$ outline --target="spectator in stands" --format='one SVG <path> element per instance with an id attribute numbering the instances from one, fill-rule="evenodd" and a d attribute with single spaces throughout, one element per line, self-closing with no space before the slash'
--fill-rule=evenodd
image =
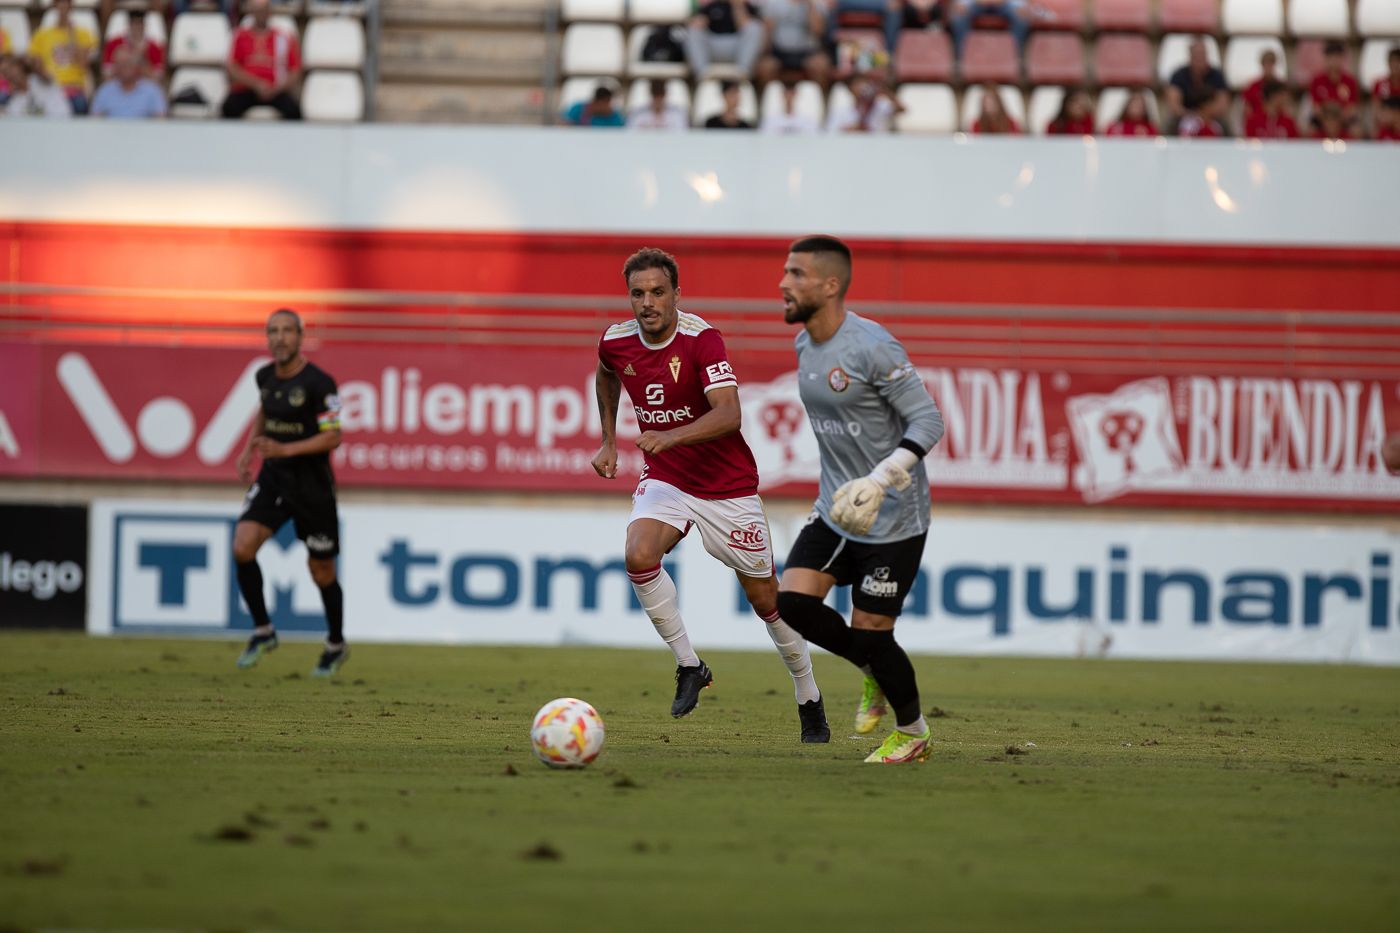
<path id="1" fill-rule="evenodd" d="M 981 16 L 997 16 L 1006 20 L 1016 43 L 1018 54 L 1022 54 L 1032 26 L 1032 18 L 1037 9 L 1027 0 L 951 0 L 949 15 L 949 27 L 959 54 L 962 50 L 965 38 L 971 30 L 976 19 Z"/>
<path id="2" fill-rule="evenodd" d="M 114 61 L 117 51 L 124 48 L 135 49 L 144 76 L 160 82 L 164 74 L 165 52 L 161 45 L 147 36 L 145 30 L 145 17 L 139 12 L 134 12 L 129 16 L 127 32 L 109 39 L 104 48 L 102 58 L 102 70 L 104 77 L 111 77 L 114 72 Z"/>
<path id="3" fill-rule="evenodd" d="M 697 76 L 703 77 L 712 62 L 725 62 L 735 64 L 744 75 L 752 75 L 764 42 L 763 22 L 757 7 L 747 0 L 708 0 L 699 4 L 690 22 L 686 37 L 686 50 L 690 67 Z"/>
<path id="4" fill-rule="evenodd" d="M 945 19 L 944 0 L 905 0 L 902 4 L 902 15 L 901 28 L 906 29 L 928 29 L 938 27 Z"/>
<path id="5" fill-rule="evenodd" d="M 723 111 L 708 118 L 705 123 L 705 127 L 709 129 L 729 129 L 750 130 L 754 128 L 753 124 L 743 119 L 739 113 L 739 109 L 741 98 L 741 88 L 737 82 L 730 80 L 723 80 L 720 85 L 725 107 Z"/>
<path id="6" fill-rule="evenodd" d="M 160 86 L 146 76 L 147 59 L 135 48 L 123 47 L 116 51 L 113 63 L 113 75 L 99 87 L 93 101 L 92 112 L 94 116 L 132 119 L 165 117 L 167 110 L 165 95 Z"/>
<path id="7" fill-rule="evenodd" d="M 814 134 L 820 129 L 818 122 L 812 115 L 797 111 L 797 86 L 795 82 L 784 82 L 782 111 L 765 113 L 760 124 L 760 132 L 782 135 Z"/>
<path id="8" fill-rule="evenodd" d="M 842 22 L 842 14 L 852 12 L 870 14 L 880 22 L 880 27 L 884 35 L 886 48 L 891 54 L 894 50 L 903 19 L 902 3 L 898 0 L 836 0 L 836 16 L 838 24 Z"/>
<path id="9" fill-rule="evenodd" d="M 882 77 L 871 73 L 862 73 L 851 77 L 849 84 L 853 99 L 846 107 L 834 108 L 828 118 L 827 131 L 834 133 L 860 133 L 885 134 L 893 131 L 893 118 L 904 109 L 888 89 Z"/>
<path id="10" fill-rule="evenodd" d="M 971 133 L 984 135 L 995 134 L 1018 134 L 1022 131 L 1017 123 L 1006 111 L 997 85 L 990 83 L 983 85 L 983 93 L 979 113 L 971 128 Z"/>
<path id="11" fill-rule="evenodd" d="M 72 0 L 53 0 L 57 18 L 55 25 L 40 29 L 34 33 L 29 46 L 29 55 L 44 73 L 44 77 L 56 83 L 68 97 L 73 112 L 80 115 L 87 113 L 91 94 L 91 66 L 99 47 L 97 38 L 89 31 L 73 24 L 71 17 Z"/>
<path id="12" fill-rule="evenodd" d="M 221 10 L 229 19 L 231 24 L 237 24 L 237 3 L 233 0 L 215 0 Z M 173 11 L 173 16 L 177 16 L 190 10 L 193 3 L 199 0 L 173 0 L 171 7 Z M 214 2 L 214 0 L 205 0 L 205 2 Z"/>
<path id="13" fill-rule="evenodd" d="M 1280 81 L 1271 81 L 1264 86 L 1262 94 L 1263 108 L 1245 117 L 1245 137 L 1257 139 L 1296 139 L 1300 135 L 1295 122 L 1289 111 L 1289 93 L 1286 85 Z"/>
<path id="14" fill-rule="evenodd" d="M 1321 105 L 1313 115 L 1313 122 L 1312 138 L 1328 140 L 1349 140 L 1353 139 L 1343 107 L 1336 101 L 1327 101 Z"/>
<path id="15" fill-rule="evenodd" d="M 564 119 L 568 124 L 578 126 L 611 127 L 621 127 L 625 125 L 625 118 L 613 105 L 614 91 L 606 85 L 599 85 L 594 91 L 591 100 L 576 102 L 564 113 Z"/>
<path id="16" fill-rule="evenodd" d="M 1383 101 L 1377 113 L 1376 122 L 1376 130 L 1373 138 L 1378 141 L 1400 141 L 1400 95 L 1392 95 Z"/>
<path id="17" fill-rule="evenodd" d="M 284 119 L 301 120 L 301 110 L 295 93 L 301 73 L 301 57 L 297 38 L 270 27 L 270 0 L 248 0 L 247 8 L 252 20 L 252 26 L 238 29 L 232 40 L 228 64 L 230 91 L 222 106 L 222 113 L 225 118 L 241 118 L 254 106 L 265 105 L 275 108 Z"/>
<path id="18" fill-rule="evenodd" d="M 785 72 L 815 81 L 825 87 L 830 83 L 833 62 L 825 40 L 828 30 L 828 9 L 824 0 L 763 0 L 763 19 L 768 45 L 767 53 L 758 62 L 755 76 L 760 85 L 775 79 Z"/>
<path id="19" fill-rule="evenodd" d="M 6 113 L 10 116 L 68 118 L 73 115 L 71 102 L 61 85 L 47 78 L 36 58 L 9 55 L 0 60 L 5 80 L 10 88 L 10 96 L 6 105 Z"/>
<path id="20" fill-rule="evenodd" d="M 1209 126 L 1228 105 L 1227 86 L 1222 72 L 1210 64 L 1204 38 L 1197 36 L 1190 45 L 1188 63 L 1174 72 L 1165 91 L 1170 118 L 1178 124 L 1177 135 L 1188 135 L 1181 132 L 1179 125 L 1185 118 L 1189 128 L 1196 129 Z M 1194 132 L 1189 135 L 1210 135 L 1208 133 Z"/>
<path id="21" fill-rule="evenodd" d="M 659 79 L 654 79 L 649 82 L 649 100 L 647 104 L 632 111 L 627 117 L 627 127 L 631 129 L 660 130 L 684 130 L 688 128 L 689 122 L 686 112 L 681 107 L 669 103 L 667 99 L 667 81 Z"/>
<path id="22" fill-rule="evenodd" d="M 1372 112 L 1373 122 L 1379 127 L 1381 114 L 1385 102 L 1391 98 L 1400 96 L 1400 44 L 1389 50 L 1387 58 L 1388 70 L 1387 74 L 1375 82 L 1372 89 Z"/>
<path id="23" fill-rule="evenodd" d="M 1046 133 L 1052 135 L 1093 135 L 1095 131 L 1093 102 L 1084 90 L 1067 90 L 1058 113 L 1046 127 Z"/>
<path id="24" fill-rule="evenodd" d="M 1319 108 L 1328 103 L 1336 103 L 1341 111 L 1343 120 L 1350 125 L 1356 118 L 1360 99 L 1360 87 L 1355 77 L 1346 70 L 1345 45 L 1339 40 L 1329 40 L 1324 47 L 1324 69 L 1313 78 L 1310 87 L 1310 94 L 1315 108 Z"/>
<path id="25" fill-rule="evenodd" d="M 1265 49 L 1260 56 L 1261 76 L 1247 86 L 1242 95 L 1244 104 L 1243 117 L 1247 124 L 1251 117 L 1264 109 L 1264 90 L 1265 86 L 1282 80 L 1277 73 L 1277 54 L 1271 49 Z"/>
<path id="26" fill-rule="evenodd" d="M 1159 128 L 1151 119 L 1147 105 L 1146 92 L 1141 89 L 1134 89 L 1130 94 L 1119 117 L 1108 127 L 1107 135 L 1118 137 L 1128 136 L 1139 137 L 1154 137 L 1159 135 Z"/>

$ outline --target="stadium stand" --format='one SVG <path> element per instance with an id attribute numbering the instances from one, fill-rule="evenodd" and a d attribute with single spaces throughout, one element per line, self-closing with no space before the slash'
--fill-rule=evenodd
<path id="1" fill-rule="evenodd" d="M 1287 13 L 1289 32 L 1295 36 L 1346 38 L 1349 34 L 1350 26 L 1347 0 L 1290 0 Z"/>

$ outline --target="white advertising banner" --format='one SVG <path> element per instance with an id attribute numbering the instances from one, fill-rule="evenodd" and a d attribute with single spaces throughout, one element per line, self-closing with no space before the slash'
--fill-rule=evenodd
<path id="1" fill-rule="evenodd" d="M 898 629 L 901 643 L 913 653 L 980 654 L 1400 663 L 1400 590 L 1393 579 L 1400 560 L 1400 533 L 1356 526 L 1184 523 L 935 516 L 919 577 L 906 602 Z M 353 641 L 563 645 L 659 646 L 652 627 L 632 598 L 621 554 L 629 502 L 621 494 L 613 507 L 343 506 L 340 572 L 346 594 L 346 636 Z M 229 547 L 239 502 L 175 502 L 99 500 L 91 510 L 89 631 L 102 634 L 246 631 L 252 625 L 236 589 Z M 693 534 L 666 559 L 697 647 L 772 650 L 730 570 L 713 561 Z M 319 595 L 305 568 L 305 551 L 287 525 L 260 553 L 269 607 L 281 631 L 323 632 Z M 775 552 L 780 563 L 806 518 L 798 511 L 777 509 L 771 515 Z M 841 611 L 850 609 L 847 589 L 831 597 Z"/>

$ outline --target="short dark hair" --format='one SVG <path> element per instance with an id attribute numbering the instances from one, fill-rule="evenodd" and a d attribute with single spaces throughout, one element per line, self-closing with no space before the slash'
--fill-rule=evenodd
<path id="1" fill-rule="evenodd" d="M 726 94 L 733 90 L 737 90 L 739 86 L 738 82 L 732 79 L 722 79 L 719 84 L 719 88 L 722 94 Z"/>
<path id="2" fill-rule="evenodd" d="M 290 308 L 279 308 L 270 315 L 268 320 L 270 324 L 272 318 L 281 315 L 287 315 L 291 317 L 295 323 L 296 329 L 299 334 L 303 333 L 303 323 L 298 313 Z"/>
<path id="3" fill-rule="evenodd" d="M 660 269 L 666 273 L 673 288 L 679 288 L 679 277 L 677 261 L 673 256 L 658 248 L 645 247 L 632 254 L 626 261 L 623 268 L 624 281 L 629 283 L 632 273 L 649 269 Z"/>
<path id="4" fill-rule="evenodd" d="M 1394 95 L 1383 100 L 1382 103 L 1383 108 L 1390 110 L 1395 110 L 1400 111 L 1400 95 Z"/>
<path id="5" fill-rule="evenodd" d="M 852 256 L 850 248 L 838 238 L 828 235 L 809 235 L 793 242 L 789 248 L 789 253 L 809 253 L 832 256 L 837 264 L 836 275 L 840 282 L 840 293 L 843 297 L 850 285 L 852 274 Z"/>
<path id="6" fill-rule="evenodd" d="M 1339 40 L 1334 39 L 1328 40 L 1324 46 L 1324 55 L 1345 54 L 1345 45 Z"/>
<path id="7" fill-rule="evenodd" d="M 1396 45 L 1390 49 L 1387 55 L 1388 60 L 1393 59 L 1400 58 L 1400 45 Z"/>
<path id="8" fill-rule="evenodd" d="M 649 92 L 652 97 L 665 96 L 667 92 L 667 82 L 663 79 L 651 79 L 649 82 Z"/>
<path id="9" fill-rule="evenodd" d="M 1267 100 L 1279 93 L 1287 91 L 1287 86 L 1281 81 L 1271 80 L 1264 83 L 1261 89 L 1261 95 L 1263 99 Z"/>
<path id="10" fill-rule="evenodd" d="M 613 92 L 611 88 L 606 85 L 599 85 L 593 92 L 592 100 L 599 103 L 612 101 L 613 96 Z"/>

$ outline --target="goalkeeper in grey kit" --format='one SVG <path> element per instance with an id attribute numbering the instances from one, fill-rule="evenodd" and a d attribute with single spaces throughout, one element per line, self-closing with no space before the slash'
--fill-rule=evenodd
<path id="1" fill-rule="evenodd" d="M 781 283 L 787 322 L 804 325 L 796 339 L 799 391 L 821 453 L 820 491 L 813 513 L 790 552 L 781 580 L 778 604 L 783 620 L 808 640 L 854 663 L 866 676 L 855 724 L 857 733 L 872 733 L 890 707 L 897 727 L 865 761 L 875 763 L 922 761 L 929 755 L 931 735 L 922 715 L 914 667 L 894 638 L 894 625 L 918 572 L 929 524 L 930 496 L 923 460 L 945 432 L 942 415 L 898 341 L 880 325 L 845 309 L 844 300 L 851 281 L 851 252 L 839 239 L 814 235 L 792 243 Z M 834 585 L 852 585 L 852 625 L 823 601 Z"/>

